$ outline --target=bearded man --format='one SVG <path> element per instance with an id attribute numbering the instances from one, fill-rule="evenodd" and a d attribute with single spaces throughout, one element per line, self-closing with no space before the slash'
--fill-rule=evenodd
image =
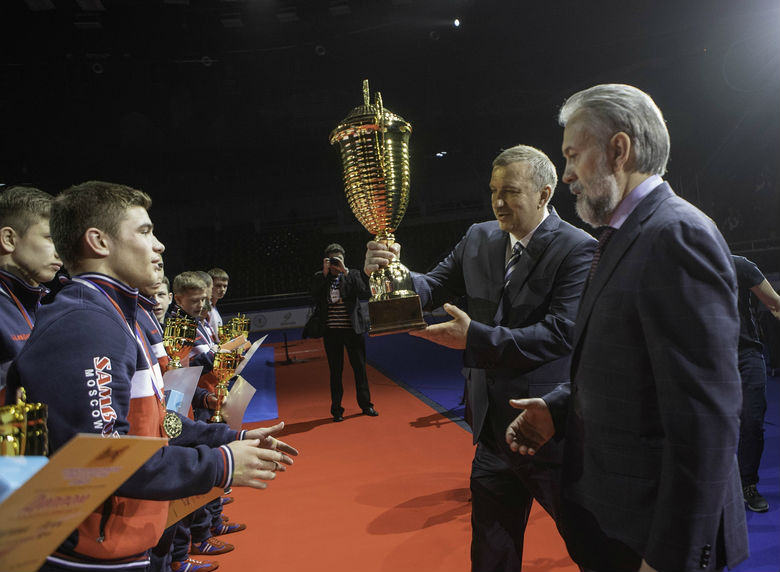
<path id="1" fill-rule="evenodd" d="M 570 386 L 562 385 L 542 398 L 514 400 L 513 405 L 525 410 L 507 429 L 507 440 L 513 450 L 531 455 L 554 433 L 565 436 L 561 525 L 570 555 L 583 568 L 593 570 L 715 570 L 733 567 L 748 556 L 748 546 L 740 478 L 736 457 L 742 396 L 737 361 L 738 324 L 736 275 L 727 245 L 712 220 L 680 197 L 662 180 L 669 154 L 669 137 L 661 111 L 647 94 L 629 85 L 598 85 L 573 95 L 564 103 L 558 118 L 564 129 L 562 151 L 567 163 L 563 178 L 576 198 L 576 213 L 588 224 L 602 231 L 575 322 Z"/>

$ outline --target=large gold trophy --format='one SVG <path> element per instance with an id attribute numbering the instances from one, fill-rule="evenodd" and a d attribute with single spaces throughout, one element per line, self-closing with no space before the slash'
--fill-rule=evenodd
<path id="1" fill-rule="evenodd" d="M 374 103 L 370 102 L 368 80 L 363 81 L 363 105 L 354 108 L 330 135 L 330 143 L 339 145 L 346 193 L 348 204 L 358 220 L 378 241 L 391 245 L 395 239 L 393 235 L 405 213 L 408 204 L 410 180 L 409 163 L 409 139 L 413 128 L 404 119 L 384 108 L 380 94 L 376 92 Z M 373 273 L 369 280 L 372 296 L 369 302 L 370 335 L 390 334 L 425 328 L 419 297 L 414 293 L 410 271 L 396 258 L 393 262 Z"/>
<path id="2" fill-rule="evenodd" d="M 197 334 L 197 321 L 193 318 L 179 311 L 175 315 L 171 316 L 166 320 L 163 338 L 163 345 L 170 359 L 168 367 L 170 369 L 181 368 L 181 360 L 188 355 L 194 344 Z"/>
<path id="3" fill-rule="evenodd" d="M 17 404 L 0 407 L 0 455 L 7 456 L 35 455 L 44 456 L 48 454 L 47 405 L 40 403 L 26 403 L 25 389 L 20 389 Z"/>

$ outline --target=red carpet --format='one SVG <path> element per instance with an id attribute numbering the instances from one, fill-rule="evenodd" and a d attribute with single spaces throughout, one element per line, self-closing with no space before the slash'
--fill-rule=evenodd
<path id="1" fill-rule="evenodd" d="M 247 530 L 219 538 L 236 545 L 236 551 L 211 558 L 219 563 L 221 572 L 268 571 L 469 571 L 470 517 L 468 478 L 473 451 L 470 434 L 373 369 L 369 368 L 372 399 L 381 416 L 372 419 L 361 414 L 356 402 L 351 367 L 345 366 L 345 422 L 331 422 L 327 366 L 320 340 L 291 343 L 291 355 L 306 361 L 276 368 L 279 414 L 287 425 L 281 438 L 302 451 L 294 465 L 262 491 L 235 487 L 233 494 L 236 501 L 224 508 L 231 520 L 247 523 Z M 578 570 L 569 559 L 551 519 L 535 505 L 526 539 L 525 571 Z M 273 425 L 270 421 L 248 427 Z M 277 359 L 284 359 L 284 353 L 277 350 Z"/>

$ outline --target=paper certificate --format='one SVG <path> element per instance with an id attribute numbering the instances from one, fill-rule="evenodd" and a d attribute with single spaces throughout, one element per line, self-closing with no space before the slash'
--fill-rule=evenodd
<path id="1" fill-rule="evenodd" d="M 189 367 L 170 369 L 164 374 L 163 380 L 166 404 L 166 409 L 177 412 L 183 416 L 187 416 L 195 390 L 202 372 L 203 366 Z"/>
<path id="2" fill-rule="evenodd" d="M 226 399 L 222 406 L 222 413 L 230 428 L 237 431 L 241 431 L 244 415 L 249 403 L 256 391 L 254 387 L 242 377 L 239 375 L 230 390 Z"/>
<path id="3" fill-rule="evenodd" d="M 224 488 L 214 487 L 207 493 L 184 498 L 171 501 L 169 507 L 168 519 L 166 524 L 166 528 L 171 526 L 189 514 L 220 496 L 224 493 Z"/>
<path id="4" fill-rule="evenodd" d="M 167 439 L 146 437 L 126 436 L 119 438 L 107 438 L 93 434 L 77 434 L 50 458 L 48 463 L 0 504 L 0 570 L 12 570 L 20 572 L 35 572 L 44 561 L 81 522 L 141 466 L 158 449 L 167 443 Z"/>
<path id="5" fill-rule="evenodd" d="M 237 368 L 235 374 L 235 375 L 239 375 L 253 357 L 255 353 L 268 336 L 268 333 L 266 335 L 254 342 L 251 347 L 247 352 L 244 357 L 244 358 Z"/>

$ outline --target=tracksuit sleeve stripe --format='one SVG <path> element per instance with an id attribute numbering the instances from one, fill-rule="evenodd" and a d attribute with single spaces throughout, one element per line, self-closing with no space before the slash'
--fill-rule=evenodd
<path id="1" fill-rule="evenodd" d="M 232 484 L 234 465 L 233 453 L 227 445 L 219 447 L 225 457 L 223 466 L 224 468 L 222 481 L 224 484 L 219 483 L 216 485 L 224 488 L 229 488 Z"/>

